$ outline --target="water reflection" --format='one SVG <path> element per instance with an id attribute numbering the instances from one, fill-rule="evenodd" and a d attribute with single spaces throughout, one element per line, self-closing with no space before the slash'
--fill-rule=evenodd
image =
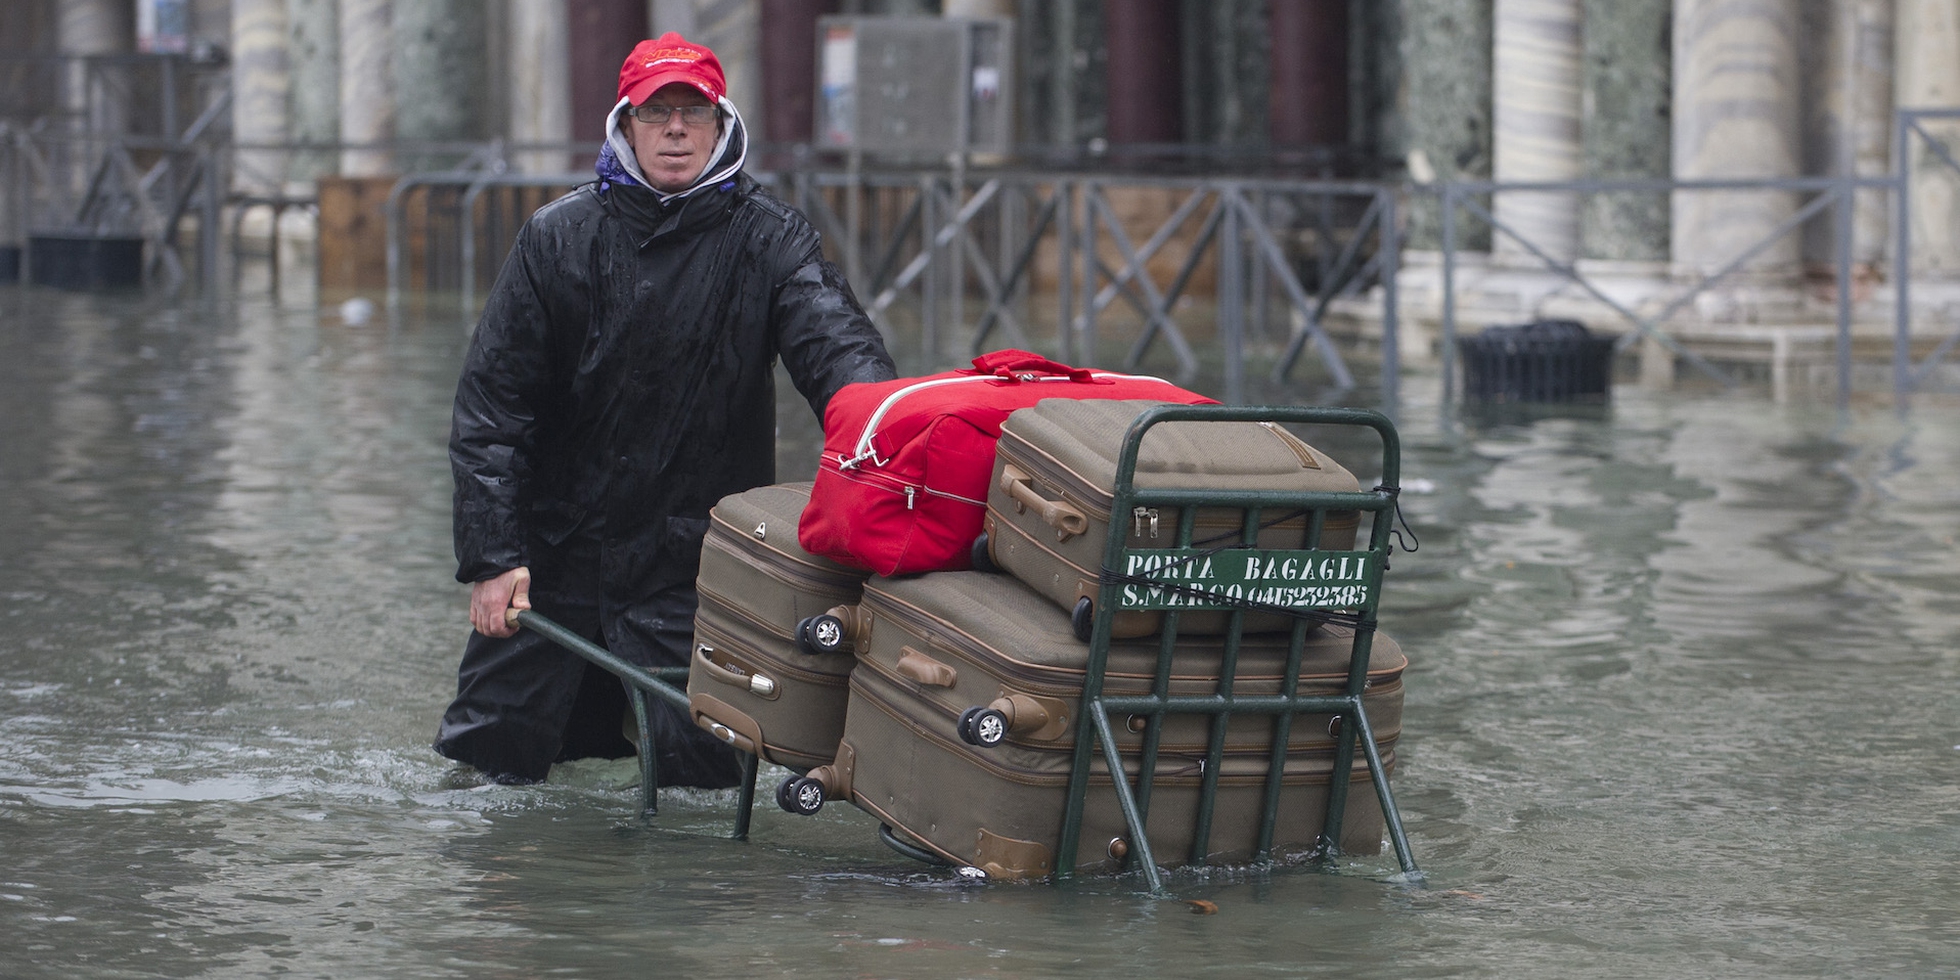
<path id="1" fill-rule="evenodd" d="M 1357 859 L 1341 875 L 1236 870 L 1172 875 L 1179 894 L 1220 902 L 1215 917 L 1139 898 L 1132 880 L 965 889 L 882 848 L 869 819 L 838 805 L 808 820 L 760 810 L 750 844 L 725 842 L 730 794 L 668 794 L 653 826 L 639 824 L 617 774 L 580 770 L 543 789 L 468 786 L 425 747 L 452 686 L 463 594 L 449 579 L 446 412 L 463 338 L 453 317 L 411 315 L 353 325 L 304 301 L 202 310 L 0 289 L 0 494 L 6 628 L 0 638 L 0 975 L 480 975 L 917 976 L 1192 975 L 1226 970 L 1285 975 L 1921 976 L 1960 969 L 1949 938 L 1960 919 L 1960 728 L 1956 728 L 1960 434 L 1949 405 L 1928 398 L 1910 415 L 1627 390 L 1595 412 L 1453 417 L 1437 411 L 1435 384 L 1411 378 L 1403 425 L 1405 509 L 1423 548 L 1396 556 L 1385 621 L 1413 658 L 1397 789 L 1429 887 L 1389 885 L 1392 857 Z M 782 477 L 808 476 L 818 437 L 807 409 L 788 396 L 780 413 Z M 1323 447 L 1362 459 L 1366 439 Z"/>

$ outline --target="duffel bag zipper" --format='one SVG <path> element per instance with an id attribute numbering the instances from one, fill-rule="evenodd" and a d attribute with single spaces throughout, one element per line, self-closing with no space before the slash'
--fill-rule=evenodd
<path id="1" fill-rule="evenodd" d="M 861 482 L 880 490 L 905 496 L 907 510 L 916 510 L 918 494 L 922 493 L 982 508 L 987 506 L 986 501 L 971 498 L 935 488 L 927 485 L 906 483 L 881 472 L 848 465 L 846 460 L 840 456 L 836 462 L 839 475 L 851 480 Z M 874 461 L 874 464 L 882 465 L 882 461 Z M 826 459 L 824 465 L 829 465 L 831 461 Z"/>
<path id="2" fill-rule="evenodd" d="M 926 380 L 903 387 L 887 396 L 871 414 L 854 447 L 852 455 L 847 457 L 840 453 L 837 458 L 840 469 L 855 469 L 868 459 L 874 466 L 884 466 L 888 461 L 877 457 L 873 442 L 882 421 L 895 404 L 907 396 L 917 392 L 945 385 L 979 382 L 997 382 L 1004 379 L 990 374 Z M 1046 376 L 1023 373 L 1014 375 L 1013 380 L 1026 383 L 1054 382 L 1075 383 L 1069 376 Z M 1128 380 L 1169 382 L 1157 377 L 1095 372 L 1090 375 L 1091 380 Z"/>

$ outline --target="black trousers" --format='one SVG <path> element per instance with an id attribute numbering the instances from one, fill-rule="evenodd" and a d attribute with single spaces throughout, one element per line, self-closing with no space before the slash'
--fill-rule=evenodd
<path id="1" fill-rule="evenodd" d="M 542 782 L 554 762 L 587 757 L 620 758 L 634 754 L 636 746 L 621 734 L 630 710 L 625 682 L 531 630 L 521 630 L 510 638 L 491 638 L 472 630 L 460 664 L 457 696 L 442 717 L 434 747 L 441 755 L 471 765 L 502 783 Z M 538 612 L 642 667 L 688 665 L 697 597 L 692 586 L 672 588 L 617 616 L 612 630 L 603 630 L 599 603 L 534 588 L 531 598 Z M 736 785 L 741 775 L 734 750 L 693 724 L 684 713 L 658 699 L 649 699 L 649 724 L 657 749 L 658 784 L 720 788 Z M 625 641 L 609 645 L 603 637 L 609 632 Z"/>

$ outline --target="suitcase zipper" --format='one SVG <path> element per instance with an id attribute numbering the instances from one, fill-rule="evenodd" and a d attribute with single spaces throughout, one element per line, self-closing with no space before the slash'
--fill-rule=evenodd
<path id="1" fill-rule="evenodd" d="M 897 688 L 916 701 L 936 712 L 935 717 L 950 721 L 958 717 L 958 709 L 945 703 L 946 698 L 926 690 L 924 685 L 901 675 L 891 666 L 868 653 L 858 661 L 863 671 L 876 674 L 882 683 Z M 1009 735 L 1007 742 L 1036 751 L 1068 751 L 1073 743 L 1075 724 L 1069 723 L 1064 736 L 1042 740 Z M 1208 742 L 1161 742 L 1159 751 L 1169 756 L 1200 758 L 1208 751 Z M 1333 756 L 1332 738 L 1324 744 L 1312 739 L 1288 746 L 1289 756 L 1296 758 Z M 1226 752 L 1231 755 L 1250 755 L 1270 749 L 1269 740 L 1250 740 L 1227 745 Z M 1393 747 L 1400 734 L 1399 723 L 1394 729 L 1376 731 L 1377 746 L 1385 751 Z M 1078 688 L 1073 698 L 1056 698 L 1070 705 L 1071 710 L 1080 710 L 1080 692 Z M 1370 694 L 1379 695 L 1386 688 L 1370 688 Z M 986 665 L 973 663 L 975 668 L 986 674 Z M 1260 716 L 1247 713 L 1240 718 L 1256 718 Z M 1363 750 L 1357 746 L 1357 759 Z M 852 676 L 859 676 L 860 671 L 853 671 Z"/>
<path id="2" fill-rule="evenodd" d="M 907 713 L 890 695 L 872 688 L 886 679 L 880 674 L 877 681 L 854 674 L 851 686 L 852 696 L 875 708 L 921 739 L 958 754 L 964 760 L 1004 781 L 1039 788 L 1065 787 L 1069 778 L 1066 766 L 1050 771 L 1011 767 L 987 752 L 977 751 Z M 1289 752 L 1289 761 L 1301 761 L 1303 769 L 1285 772 L 1282 777 L 1285 786 L 1326 784 L 1331 773 L 1314 764 L 1324 760 L 1310 752 Z M 1200 778 L 1202 766 L 1192 765 L 1167 772 L 1161 764 L 1152 781 L 1159 787 L 1191 786 Z M 1267 780 L 1264 771 L 1249 770 L 1220 773 L 1220 784 L 1228 786 L 1261 785 Z M 1108 787 L 1110 775 L 1100 751 L 1093 758 L 1089 784 L 1093 787 Z M 1069 754 L 1069 748 L 1026 747 L 1024 751 L 1053 758 Z M 1267 752 L 1228 753 L 1227 759 L 1239 763 L 1263 757 Z M 1140 761 L 1135 754 L 1124 754 L 1125 777 L 1132 780 L 1138 773 L 1131 767 Z M 1364 765 L 1350 775 L 1351 782 L 1364 784 L 1370 778 Z M 1383 748 L 1384 767 L 1392 771 L 1393 747 Z M 1168 756 L 1196 763 L 1201 760 L 1180 756 Z M 1331 752 L 1325 758 L 1331 771 Z"/>
<path id="3" fill-rule="evenodd" d="M 936 640 L 935 645 L 986 671 L 1015 682 L 1024 693 L 1079 700 L 1084 668 L 1031 664 L 1012 658 L 1008 652 L 984 646 L 949 621 L 890 594 L 866 592 L 864 602 L 875 607 L 874 612 L 892 615 L 907 631 Z M 1375 687 L 1401 675 L 1406 667 L 1383 668 L 1371 663 L 1366 687 Z M 1337 684 L 1346 677 L 1345 664 L 1340 671 L 1301 674 L 1302 692 L 1312 689 L 1312 680 Z M 1155 675 L 1142 673 L 1128 673 L 1107 672 L 1104 678 L 1119 678 L 1137 686 L 1137 691 L 1147 690 Z M 1280 676 L 1241 674 L 1234 685 L 1277 686 Z M 1215 678 L 1175 674 L 1177 683 L 1215 683 Z M 1322 627 L 1331 638 L 1348 639 L 1352 633 L 1331 625 Z"/>
<path id="4" fill-rule="evenodd" d="M 770 553 L 781 557 L 783 561 L 773 562 L 762 560 L 747 537 L 720 520 L 715 520 L 710 526 L 709 537 L 722 539 L 721 552 L 742 563 L 789 584 L 794 590 L 815 596 L 836 596 L 836 604 L 852 603 L 861 590 L 857 585 L 864 577 L 862 573 L 851 573 L 846 585 L 843 573 L 832 572 L 822 567 L 795 559 L 786 552 L 769 548 Z"/>
<path id="5" fill-rule="evenodd" d="M 878 458 L 872 444 L 881 422 L 895 404 L 910 394 L 944 385 L 980 382 L 996 382 L 1002 379 L 992 374 L 933 379 L 921 381 L 894 391 L 883 400 L 868 419 L 854 448 L 854 455 L 847 457 L 840 452 L 837 457 L 840 469 L 855 469 L 868 459 L 875 466 L 884 466 L 888 460 Z M 1153 381 L 1168 384 L 1163 378 L 1096 372 L 1090 374 L 1091 380 L 1130 380 Z M 1070 377 L 1020 374 L 1014 378 L 1021 382 L 1063 382 L 1074 383 Z"/>
<path id="6" fill-rule="evenodd" d="M 713 623 L 703 623 L 697 614 L 696 628 L 701 640 L 707 640 L 710 647 L 722 648 L 747 654 L 750 659 L 758 661 L 772 673 L 813 686 L 826 687 L 841 687 L 847 684 L 850 673 L 827 673 L 808 669 L 786 661 L 752 639 L 737 636 L 732 629 Z M 716 595 L 716 601 L 726 606 L 727 602 Z M 741 617 L 745 621 L 753 625 L 753 620 Z M 729 607 L 738 614 L 740 610 Z"/>

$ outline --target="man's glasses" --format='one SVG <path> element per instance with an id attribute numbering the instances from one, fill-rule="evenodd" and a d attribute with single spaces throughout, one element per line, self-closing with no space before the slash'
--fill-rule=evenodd
<path id="1" fill-rule="evenodd" d="M 639 122 L 652 125 L 666 125 L 674 113 L 679 112 L 685 124 L 691 126 L 705 126 L 715 121 L 719 113 L 715 106 L 707 105 L 668 106 L 649 103 L 633 107 L 631 112 Z"/>

